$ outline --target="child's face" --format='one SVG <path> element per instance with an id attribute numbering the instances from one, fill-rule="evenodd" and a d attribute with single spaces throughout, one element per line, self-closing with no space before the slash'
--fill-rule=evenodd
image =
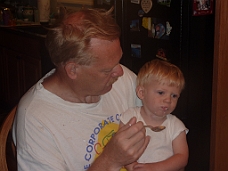
<path id="1" fill-rule="evenodd" d="M 140 99 L 142 99 L 143 104 L 145 112 L 148 114 L 153 115 L 160 117 L 163 117 L 172 112 L 175 108 L 179 97 L 181 92 L 180 88 L 179 88 L 175 86 L 170 86 L 166 84 L 161 84 L 157 81 L 151 81 L 150 83 L 142 87 L 137 89 L 137 93 Z"/>

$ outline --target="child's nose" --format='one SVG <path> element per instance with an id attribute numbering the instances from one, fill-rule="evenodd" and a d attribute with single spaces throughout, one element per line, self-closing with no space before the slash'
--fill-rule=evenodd
<path id="1" fill-rule="evenodd" d="M 168 96 L 168 95 L 164 98 L 164 102 L 169 103 L 171 102 L 171 96 Z"/>

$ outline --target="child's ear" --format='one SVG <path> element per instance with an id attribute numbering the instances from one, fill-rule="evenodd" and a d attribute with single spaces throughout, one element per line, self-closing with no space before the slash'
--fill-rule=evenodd
<path id="1" fill-rule="evenodd" d="M 65 70 L 69 78 L 74 79 L 77 77 L 76 68 L 77 70 L 77 64 L 72 62 L 70 62 L 65 65 Z"/>
<path id="2" fill-rule="evenodd" d="M 136 89 L 136 93 L 138 97 L 138 98 L 142 100 L 144 97 L 145 90 L 144 86 L 139 85 L 139 87 L 138 85 Z"/>

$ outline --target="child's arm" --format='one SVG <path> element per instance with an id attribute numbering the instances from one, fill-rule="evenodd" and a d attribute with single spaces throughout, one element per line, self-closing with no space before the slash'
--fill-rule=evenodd
<path id="1" fill-rule="evenodd" d="M 167 159 L 163 161 L 154 163 L 150 163 L 142 164 L 140 163 L 134 166 L 134 171 L 174 171 L 180 171 L 187 165 L 188 159 L 188 148 L 185 131 L 183 131 L 174 139 L 173 144 L 174 155 Z"/>

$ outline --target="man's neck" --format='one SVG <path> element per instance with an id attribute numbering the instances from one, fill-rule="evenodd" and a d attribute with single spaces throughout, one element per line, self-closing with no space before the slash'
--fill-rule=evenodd
<path id="1" fill-rule="evenodd" d="M 42 83 L 45 89 L 58 96 L 64 100 L 75 103 L 96 103 L 100 100 L 100 96 L 95 96 L 87 95 L 89 96 L 84 96 L 80 94 L 77 94 L 72 87 L 74 87 L 73 85 L 71 88 L 70 84 L 66 83 L 69 81 L 61 79 L 62 78 L 59 74 L 55 72 L 50 76 L 45 79 Z"/>

